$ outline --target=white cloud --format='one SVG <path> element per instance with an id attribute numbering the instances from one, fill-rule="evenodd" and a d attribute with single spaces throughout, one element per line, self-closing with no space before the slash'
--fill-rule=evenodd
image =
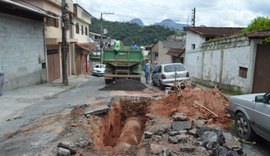
<path id="1" fill-rule="evenodd" d="M 270 3 L 266 0 L 209 0 L 207 1 L 197 0 L 133 0 L 90 0 L 76 0 L 80 4 L 94 16 L 99 19 L 102 12 L 113 12 L 115 15 L 104 15 L 104 19 L 112 21 L 128 21 L 134 18 L 140 18 L 146 24 L 152 24 L 163 20 L 169 18 L 177 22 L 187 24 L 191 24 L 191 10 L 196 6 L 196 26 L 202 25 L 211 26 L 224 26 L 239 27 L 247 26 L 250 22 L 250 21 L 258 16 L 270 16 L 269 9 L 270 11 Z"/>

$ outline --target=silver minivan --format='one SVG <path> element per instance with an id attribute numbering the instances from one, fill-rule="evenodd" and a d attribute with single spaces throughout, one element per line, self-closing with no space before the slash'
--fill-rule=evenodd
<path id="1" fill-rule="evenodd" d="M 175 81 L 179 81 L 188 80 L 189 78 L 189 73 L 185 67 L 182 63 L 171 63 L 169 64 L 162 64 L 158 66 L 157 67 L 155 71 L 153 71 L 152 77 L 152 81 L 153 85 L 159 86 L 162 90 L 163 89 L 170 83 L 172 83 Z"/>

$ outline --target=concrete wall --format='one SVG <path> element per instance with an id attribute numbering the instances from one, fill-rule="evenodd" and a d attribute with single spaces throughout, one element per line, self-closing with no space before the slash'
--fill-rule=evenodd
<path id="1" fill-rule="evenodd" d="M 47 80 L 46 69 L 42 69 L 41 62 L 45 60 L 44 49 L 43 23 L 43 22 L 28 19 L 0 13 L 0 72 L 4 72 L 5 76 L 4 90 L 11 90 L 16 88 L 30 85 L 40 83 Z"/>
<path id="2" fill-rule="evenodd" d="M 158 59 L 158 64 L 172 63 L 172 58 L 171 56 L 166 54 L 168 52 L 169 48 L 164 48 L 163 44 L 160 40 L 158 46 L 159 46 Z"/>
<path id="3" fill-rule="evenodd" d="M 249 93 L 252 91 L 253 79 L 254 68 L 256 43 L 251 41 L 245 37 L 238 37 L 236 38 L 229 38 L 219 41 L 203 43 L 200 47 L 194 50 L 187 50 L 185 57 L 185 64 L 190 73 L 190 75 L 194 80 L 199 81 L 208 85 L 213 86 L 217 86 L 221 88 L 244 93 Z M 239 67 L 243 67 L 248 68 L 247 78 L 243 78 L 239 76 Z"/>

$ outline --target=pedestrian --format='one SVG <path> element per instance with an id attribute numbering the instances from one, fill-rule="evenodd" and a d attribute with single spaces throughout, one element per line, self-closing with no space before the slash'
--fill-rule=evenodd
<path id="1" fill-rule="evenodd" d="M 130 47 L 132 49 L 137 49 L 138 47 L 133 41 Z"/>
<path id="2" fill-rule="evenodd" d="M 157 67 L 158 64 L 157 61 L 154 61 L 153 67 L 153 71 L 155 71 Z"/>
<path id="3" fill-rule="evenodd" d="M 151 63 L 150 61 L 146 61 L 146 63 L 144 69 L 145 74 L 146 84 L 150 83 L 149 82 L 150 77 Z"/>
<path id="4" fill-rule="evenodd" d="M 118 52 L 121 48 L 121 41 L 117 38 L 114 44 L 114 48 L 115 56 L 116 56 Z"/>

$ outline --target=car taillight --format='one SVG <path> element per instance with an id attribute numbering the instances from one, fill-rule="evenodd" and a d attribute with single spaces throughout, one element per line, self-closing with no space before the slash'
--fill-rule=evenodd
<path id="1" fill-rule="evenodd" d="M 163 73 L 161 76 L 161 79 L 166 79 L 166 77 Z"/>
<path id="2" fill-rule="evenodd" d="M 189 72 L 187 72 L 186 75 L 186 77 L 189 77 Z"/>

